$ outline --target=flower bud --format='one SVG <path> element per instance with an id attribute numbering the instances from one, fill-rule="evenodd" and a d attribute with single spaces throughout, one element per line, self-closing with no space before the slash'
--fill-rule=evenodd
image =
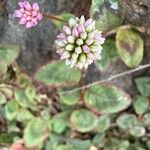
<path id="1" fill-rule="evenodd" d="M 68 51 L 72 51 L 74 49 L 74 45 L 68 44 L 65 49 Z"/>

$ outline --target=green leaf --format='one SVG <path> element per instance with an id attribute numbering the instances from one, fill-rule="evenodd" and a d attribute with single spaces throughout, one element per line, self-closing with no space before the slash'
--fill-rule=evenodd
<path id="1" fill-rule="evenodd" d="M 130 67 L 133 68 L 138 66 L 142 60 L 143 56 L 144 44 L 142 39 L 139 35 L 139 34 L 135 32 L 136 31 L 130 29 L 126 29 L 122 27 L 123 28 L 119 28 L 117 32 L 116 39 L 116 44 L 120 57 L 125 64 Z"/>
<path id="2" fill-rule="evenodd" d="M 71 144 L 73 144 L 75 149 L 78 150 L 89 150 L 89 149 L 91 145 L 91 141 L 89 140 L 83 140 L 77 139 L 73 139 L 71 142 Z"/>
<path id="3" fill-rule="evenodd" d="M 135 82 L 140 93 L 144 96 L 150 96 L 150 76 L 145 77 L 147 76 L 143 77 L 137 78 L 136 77 Z"/>
<path id="4" fill-rule="evenodd" d="M 137 96 L 135 100 L 133 101 L 133 105 L 135 112 L 139 115 L 141 115 L 145 113 L 149 106 L 149 100 L 146 98 L 142 96 Z"/>
<path id="5" fill-rule="evenodd" d="M 144 126 L 149 127 L 150 125 L 150 113 L 148 113 L 144 115 L 143 118 L 143 122 Z"/>
<path id="6" fill-rule="evenodd" d="M 5 95 L 0 92 L 0 105 L 2 105 L 6 103 L 7 101 L 5 97 Z"/>
<path id="7" fill-rule="evenodd" d="M 13 133 L 1 133 L 0 136 L 0 144 L 11 144 L 13 141 L 15 136 L 17 136 L 17 134 Z"/>
<path id="8" fill-rule="evenodd" d="M 115 113 L 121 111 L 125 109 L 130 105 L 131 101 L 130 97 L 123 91 L 117 87 L 115 86 L 98 85 L 94 85 L 96 86 L 93 86 L 85 93 L 85 97 L 84 98 L 86 106 L 100 114 L 105 113 Z"/>
<path id="9" fill-rule="evenodd" d="M 0 61 L 3 61 L 8 65 L 12 64 L 16 59 L 18 57 L 19 53 L 19 51 L 20 51 L 18 46 L 12 46 L 4 45 L 0 45 Z"/>
<path id="10" fill-rule="evenodd" d="M 25 122 L 30 120 L 33 119 L 34 119 L 34 117 L 31 113 L 31 112 L 26 109 L 20 109 L 18 114 L 17 115 L 17 120 L 21 122 Z"/>
<path id="11" fill-rule="evenodd" d="M 117 146 L 118 148 L 118 150 L 127 150 L 130 144 L 129 141 L 125 140 L 124 141 L 120 141 L 122 142 Z"/>
<path id="12" fill-rule="evenodd" d="M 78 91 L 74 91 L 76 92 L 61 93 L 61 91 L 59 94 L 60 98 L 60 102 L 67 105 L 73 105 L 77 104 L 80 98 L 80 92 Z"/>
<path id="13" fill-rule="evenodd" d="M 106 137 L 105 133 L 99 133 L 97 134 L 96 134 L 92 140 L 92 143 L 99 148 L 105 147 L 104 146 L 106 142 L 105 136 Z"/>
<path id="14" fill-rule="evenodd" d="M 64 13 L 58 16 L 55 17 L 57 17 L 64 20 L 64 21 L 68 22 L 69 19 L 74 17 L 74 14 L 68 13 Z M 63 29 L 63 25 L 65 25 L 65 22 L 59 21 L 53 19 L 52 22 L 53 20 L 53 22 L 59 30 L 62 30 Z"/>
<path id="15" fill-rule="evenodd" d="M 101 53 L 102 57 L 102 59 L 98 61 L 97 61 L 99 66 L 102 71 L 107 69 L 112 61 L 116 61 L 118 58 L 118 53 L 116 48 L 115 41 L 113 40 L 108 39 L 108 41 L 107 39 L 103 45 L 102 55 Z"/>
<path id="16" fill-rule="evenodd" d="M 66 142 L 66 139 L 64 135 L 62 136 L 55 134 L 51 133 L 49 137 L 49 139 L 46 143 L 45 145 L 45 149 L 43 150 L 56 150 L 56 148 L 58 145 Z"/>
<path id="17" fill-rule="evenodd" d="M 136 137 L 140 137 L 144 136 L 146 131 L 144 127 L 140 126 L 135 126 L 131 129 L 130 130 L 130 134 Z"/>
<path id="18" fill-rule="evenodd" d="M 79 110 L 75 110 L 71 115 L 71 119 L 70 117 L 71 121 L 72 127 L 79 131 L 80 132 L 84 132 L 82 133 L 87 132 L 88 132 L 92 130 L 95 126 L 97 121 L 96 118 L 96 116 L 91 112 L 85 109 L 81 109 Z"/>
<path id="19" fill-rule="evenodd" d="M 132 114 L 123 114 L 117 118 L 116 122 L 118 126 L 122 129 L 127 130 L 133 128 L 134 128 L 134 127 L 137 123 L 138 122 L 136 116 Z"/>
<path id="20" fill-rule="evenodd" d="M 17 46 L 1 45 L 0 46 L 0 65 L 1 63 L 0 68 L 0 72 L 3 74 L 7 72 L 7 66 L 8 66 L 14 62 L 18 56 L 19 54 L 19 47 Z"/>
<path id="21" fill-rule="evenodd" d="M 32 86 L 32 82 L 31 79 L 27 74 L 23 73 L 19 73 L 18 75 L 17 73 L 17 83 L 20 87 L 25 88 L 29 88 L 27 87 Z"/>
<path id="22" fill-rule="evenodd" d="M 23 90 L 16 90 L 15 93 L 15 98 L 16 100 L 21 106 L 26 108 L 27 107 L 33 109 L 35 109 L 36 102 L 34 98 L 33 99 L 32 95 L 27 94 L 29 95 L 27 95 Z"/>
<path id="23" fill-rule="evenodd" d="M 25 143 L 28 147 L 32 147 L 41 146 L 43 142 L 48 136 L 50 131 L 49 130 L 48 125 L 46 121 L 39 118 L 36 118 L 29 122 L 24 131 L 24 137 Z"/>
<path id="24" fill-rule="evenodd" d="M 71 69 L 64 63 L 66 62 L 60 61 L 55 61 L 51 62 L 52 63 L 45 65 L 47 66 L 44 66 L 40 69 L 38 71 L 35 76 L 36 79 L 45 83 L 46 84 L 51 85 L 49 84 L 59 85 L 63 84 L 67 84 L 67 85 L 72 83 L 77 82 L 80 80 L 81 74 L 80 70 Z"/>
<path id="25" fill-rule="evenodd" d="M 6 86 L 8 85 L 2 84 L 0 86 L 0 92 L 4 94 L 6 98 L 11 99 L 13 95 L 13 90 L 8 87 Z"/>
<path id="26" fill-rule="evenodd" d="M 7 71 L 8 67 L 6 62 L 2 60 L 0 60 L 0 65 L 1 63 L 0 68 L 0 73 L 4 75 L 5 73 L 6 75 Z"/>
<path id="27" fill-rule="evenodd" d="M 121 20 L 119 15 L 117 16 L 115 12 L 114 14 L 111 10 L 111 8 L 109 8 L 106 6 L 106 2 L 108 5 L 109 1 L 103 0 L 92 0 L 92 3 L 90 11 L 90 16 L 96 20 L 96 25 L 97 29 L 104 31 L 112 30 L 113 29 L 117 27 L 121 24 Z"/>
<path id="28" fill-rule="evenodd" d="M 67 145 L 59 145 L 54 149 L 57 150 L 75 150 L 73 146 L 74 145 L 69 144 Z"/>
<path id="29" fill-rule="evenodd" d="M 101 133 L 105 132 L 108 128 L 111 122 L 110 117 L 107 115 L 103 115 L 98 118 L 98 123 L 96 128 L 96 132 L 97 131 Z"/>
<path id="30" fill-rule="evenodd" d="M 54 117 L 52 121 L 52 128 L 55 133 L 59 134 L 63 133 L 66 129 L 68 125 L 67 121 L 69 120 L 69 116 L 70 112 L 69 111 L 65 111 L 65 112 L 60 113 L 55 116 Z"/>
<path id="31" fill-rule="evenodd" d="M 16 118 L 16 117 L 19 112 L 19 107 L 18 103 L 14 100 L 12 100 L 8 102 L 5 107 L 5 113 L 6 117 L 8 120 L 12 120 Z"/>

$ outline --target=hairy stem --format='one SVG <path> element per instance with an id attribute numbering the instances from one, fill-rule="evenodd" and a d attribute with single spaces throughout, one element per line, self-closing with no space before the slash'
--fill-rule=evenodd
<path id="1" fill-rule="evenodd" d="M 146 32 L 145 31 L 145 29 L 142 25 L 141 27 L 130 25 L 125 25 L 121 26 L 112 30 L 105 33 L 104 34 L 105 39 L 106 38 L 114 34 L 116 34 L 116 33 L 119 28 L 130 29 L 134 29 L 142 33 Z"/>
<path id="2" fill-rule="evenodd" d="M 91 87 L 98 84 L 109 82 L 115 79 L 128 75 L 138 71 L 141 70 L 145 69 L 150 67 L 150 64 L 144 64 L 146 65 L 142 65 L 134 69 L 129 70 L 115 75 L 103 80 L 101 80 L 91 83 L 90 84 L 75 88 L 70 90 L 64 91 L 60 91 L 60 93 L 68 93 L 84 89 Z"/>
<path id="3" fill-rule="evenodd" d="M 60 21 L 66 23 L 68 23 L 66 21 L 58 17 L 54 16 L 48 14 L 42 13 L 44 17 L 51 20 L 55 20 Z"/>

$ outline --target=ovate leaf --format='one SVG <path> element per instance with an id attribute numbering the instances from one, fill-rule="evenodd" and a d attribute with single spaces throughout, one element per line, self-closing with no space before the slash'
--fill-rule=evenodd
<path id="1" fill-rule="evenodd" d="M 52 124 L 52 128 L 55 133 L 60 134 L 63 132 L 64 132 L 68 125 L 68 123 L 67 123 L 69 119 L 70 112 L 69 111 L 65 111 L 65 112 L 60 113 L 53 117 Z"/>
<path id="2" fill-rule="evenodd" d="M 79 70 L 71 69 L 64 63 L 66 62 L 60 61 L 53 61 L 52 63 L 48 64 L 47 65 L 42 67 L 42 68 L 38 70 L 35 76 L 36 79 L 45 83 L 46 84 L 50 85 L 51 84 L 57 85 L 66 84 L 74 83 L 79 81 L 81 76 L 81 72 Z"/>
<path id="3" fill-rule="evenodd" d="M 5 104 L 7 101 L 5 95 L 0 92 L 0 105 Z"/>
<path id="4" fill-rule="evenodd" d="M 7 67 L 15 61 L 19 54 L 19 47 L 17 46 L 1 45 L 0 46 L 0 73 L 5 74 L 7 71 Z"/>
<path id="5" fill-rule="evenodd" d="M 92 141 L 93 144 L 99 148 L 101 148 L 105 145 L 106 141 L 105 137 L 106 139 L 106 137 L 105 133 L 99 133 L 95 135 Z"/>
<path id="6" fill-rule="evenodd" d="M 4 45 L 0 45 L 0 63 L 2 61 L 6 63 L 8 65 L 9 65 L 15 61 L 19 54 L 19 47 L 17 46 L 12 46 Z"/>
<path id="7" fill-rule="evenodd" d="M 40 146 L 44 140 L 48 137 L 49 134 L 49 130 L 48 125 L 46 121 L 39 118 L 36 118 L 29 122 L 25 129 L 24 134 L 24 138 L 25 142 L 28 147 L 33 147 Z"/>
<path id="8" fill-rule="evenodd" d="M 116 40 L 116 44 L 120 57 L 126 65 L 132 68 L 133 68 L 139 65 L 142 60 L 143 56 L 143 54 L 144 44 L 142 39 L 137 32 L 134 31 L 134 30 L 122 28 L 119 28 L 117 32 Z"/>
<path id="9" fill-rule="evenodd" d="M 150 96 L 150 76 L 146 76 L 148 77 L 143 77 L 137 78 L 136 77 L 135 82 L 140 93 L 144 96 Z"/>
<path id="10" fill-rule="evenodd" d="M 145 113 L 149 106 L 149 100 L 146 98 L 142 96 L 137 96 L 135 100 L 133 101 L 133 105 L 134 109 L 137 114 L 142 115 L 144 113 Z"/>
<path id="11" fill-rule="evenodd" d="M 128 149 L 129 145 L 130 145 L 129 141 L 125 140 L 124 141 L 120 141 L 122 142 L 117 146 L 118 148 L 118 150 L 124 150 Z"/>
<path id="12" fill-rule="evenodd" d="M 10 100 L 12 101 L 9 101 L 5 107 L 5 114 L 7 119 L 11 120 L 15 119 L 17 115 L 19 112 L 19 104 L 14 100 Z"/>
<path id="13" fill-rule="evenodd" d="M 26 91 L 21 90 L 16 90 L 15 93 L 15 98 L 16 100 L 21 106 L 26 108 L 27 107 L 33 109 L 35 109 L 35 105 L 36 103 L 35 99 L 31 96 L 33 95 L 28 95 L 28 94 L 24 92 Z"/>
<path id="14" fill-rule="evenodd" d="M 0 60 L 0 65 L 1 63 L 0 68 L 0 73 L 4 75 L 5 74 L 6 74 L 8 67 L 6 62 L 2 60 Z"/>
<path id="15" fill-rule="evenodd" d="M 31 112 L 26 109 L 20 109 L 18 114 L 17 115 L 17 120 L 21 122 L 25 122 L 30 120 L 33 119 L 34 119 L 34 117 L 31 113 Z"/>
<path id="16" fill-rule="evenodd" d="M 89 140 L 83 140 L 77 139 L 73 139 L 71 142 L 74 146 L 76 150 L 89 150 L 89 149 L 91 145 L 91 141 Z"/>
<path id="17" fill-rule="evenodd" d="M 65 141 L 66 137 L 63 135 L 64 136 L 59 136 L 61 135 L 51 133 L 49 137 L 49 141 L 48 139 L 45 145 L 45 150 L 56 150 L 56 148 L 58 145 L 67 142 Z"/>
<path id="18" fill-rule="evenodd" d="M 31 79 L 27 74 L 23 73 L 19 73 L 18 75 L 17 73 L 17 83 L 20 87 L 25 88 L 29 88 L 27 87 L 32 86 L 32 82 Z"/>
<path id="19" fill-rule="evenodd" d="M 9 144 L 13 142 L 15 136 L 17 136 L 17 134 L 13 133 L 1 133 L 0 136 L 0 144 Z"/>
<path id="20" fill-rule="evenodd" d="M 149 127 L 150 125 L 150 113 L 148 113 L 144 115 L 143 118 L 143 122 L 144 126 Z"/>
<path id="21" fill-rule="evenodd" d="M 91 112 L 85 109 L 82 109 L 74 111 L 71 115 L 71 123 L 73 128 L 81 132 L 87 132 L 91 131 L 95 126 L 96 124 L 96 116 Z"/>
<path id="22" fill-rule="evenodd" d="M 131 101 L 130 96 L 123 91 L 117 87 L 115 86 L 97 85 L 92 87 L 85 93 L 85 97 L 84 98 L 86 106 L 100 114 L 103 113 L 115 113 L 121 111 L 125 109 L 130 105 Z"/>
<path id="23" fill-rule="evenodd" d="M 118 117 L 116 122 L 118 126 L 122 129 L 127 130 L 128 129 L 132 129 L 137 123 L 138 122 L 136 116 L 132 114 L 122 114 L 122 115 Z"/>
<path id="24" fill-rule="evenodd" d="M 97 123 L 96 131 L 98 131 L 98 132 L 102 133 L 106 130 L 107 130 L 109 126 L 111 121 L 109 116 L 107 115 L 103 115 L 99 117 L 98 120 L 98 125 Z"/>
<path id="25" fill-rule="evenodd" d="M 136 137 L 140 137 L 144 136 L 146 131 L 144 127 L 140 126 L 135 126 L 131 129 L 130 130 L 130 134 Z"/>
<path id="26" fill-rule="evenodd" d="M 74 91 L 76 92 L 72 92 L 68 93 L 70 92 L 66 93 L 62 93 L 60 92 L 59 94 L 60 98 L 60 102 L 64 103 L 62 104 L 70 105 L 74 105 L 78 103 L 80 96 L 80 92 L 78 91 Z"/>
<path id="27" fill-rule="evenodd" d="M 2 84 L 0 86 L 0 92 L 4 94 L 6 98 L 11 99 L 13 95 L 13 90 L 8 87 L 6 86 L 8 85 Z"/>
<path id="28" fill-rule="evenodd" d="M 57 150 L 75 150 L 73 146 L 74 145 L 68 144 L 69 145 L 65 144 L 67 145 L 59 145 L 54 149 Z"/>

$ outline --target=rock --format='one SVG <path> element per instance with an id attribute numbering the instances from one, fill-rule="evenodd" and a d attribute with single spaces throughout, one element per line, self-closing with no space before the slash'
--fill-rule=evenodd
<path id="1" fill-rule="evenodd" d="M 146 26 L 144 27 L 150 28 L 150 1 L 148 0 L 122 0 L 122 5 L 124 9 L 125 15 L 125 20 L 137 26 Z"/>
<path id="2" fill-rule="evenodd" d="M 6 6 L 5 15 L 1 16 L 0 19 L 0 42 L 2 43 L 6 43 L 11 44 L 20 45 L 21 48 L 21 52 L 19 57 L 18 62 L 21 68 L 26 72 L 30 74 L 31 74 L 40 66 L 50 60 L 55 56 L 55 51 L 53 47 L 54 41 L 58 32 L 58 31 L 54 25 L 51 20 L 43 19 L 45 20 L 41 21 L 37 27 L 31 29 L 27 29 L 23 26 L 18 23 L 18 19 L 13 17 L 13 13 L 14 11 L 17 7 L 18 0 L 8 0 Z M 39 3 L 43 12 L 45 12 L 49 14 L 53 14 L 58 15 L 62 13 L 63 12 L 70 12 L 72 7 L 72 1 L 68 0 L 41 0 Z M 29 2 L 32 2 L 36 0 L 33 0 Z"/>

